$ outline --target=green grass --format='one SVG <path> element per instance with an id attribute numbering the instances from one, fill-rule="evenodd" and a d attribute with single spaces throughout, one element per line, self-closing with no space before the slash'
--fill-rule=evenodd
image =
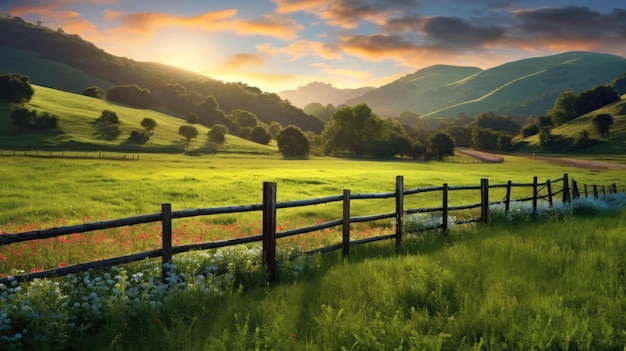
<path id="1" fill-rule="evenodd" d="M 15 129 L 10 118 L 10 107 L 5 103 L 0 103 L 0 148 L 10 150 L 14 148 L 38 148 L 44 150 L 52 146 L 60 148 L 81 144 L 111 147 L 137 147 L 137 144 L 128 143 L 127 139 L 132 130 L 143 130 L 139 123 L 145 118 L 153 118 L 157 123 L 157 127 L 147 143 L 140 147 L 149 153 L 151 149 L 170 148 L 175 152 L 182 152 L 186 145 L 186 141 L 178 134 L 178 128 L 185 123 L 181 116 L 174 116 L 151 110 L 133 108 L 108 101 L 65 92 L 40 86 L 33 86 L 35 90 L 34 96 L 30 102 L 25 104 L 25 108 L 34 109 L 40 112 L 47 112 L 57 115 L 60 120 L 58 130 L 34 131 L 19 131 Z M 275 142 L 268 145 L 262 145 L 230 135 L 226 135 L 226 142 L 218 149 L 227 152 L 273 153 L 277 151 Z M 108 140 L 98 137 L 98 130 L 94 122 L 105 109 L 116 112 L 120 120 L 121 133 L 115 140 Z M 206 135 L 209 129 L 201 125 L 195 125 L 199 132 L 198 137 L 192 140 L 191 148 L 199 148 L 207 143 Z"/>
<path id="2" fill-rule="evenodd" d="M 138 263 L 127 267 L 128 271 L 98 280 L 99 272 L 93 272 L 87 278 L 58 280 L 58 285 L 40 282 L 9 293 L 18 309 L 27 308 L 41 313 L 38 318 L 23 320 L 28 329 L 22 341 L 25 348 L 111 350 L 173 349 L 196 350 L 380 350 L 622 350 L 626 343 L 626 279 L 624 275 L 626 242 L 626 211 L 605 213 L 578 213 L 577 217 L 552 218 L 523 222 L 494 221 L 490 226 L 474 225 L 453 227 L 446 237 L 434 232 L 407 236 L 399 249 L 389 241 L 354 247 L 348 260 L 343 261 L 337 253 L 319 255 L 281 269 L 281 283 L 270 288 L 262 283 L 265 277 L 261 269 L 240 253 L 231 256 L 236 281 L 244 285 L 222 285 L 229 293 L 204 292 L 202 283 L 193 280 L 198 271 L 192 260 L 177 255 L 176 264 L 189 275 L 184 285 L 170 288 L 169 298 L 149 300 L 155 293 L 146 282 L 138 292 L 133 282 L 125 288 L 116 281 L 131 282 L 143 279 L 133 273 Z M 71 317 L 75 326 L 45 322 L 64 315 L 64 305 L 71 306 L 75 301 L 88 303 L 86 308 L 74 307 L 80 314 Z M 107 292 L 106 284 L 114 284 L 111 293 Z M 102 305 L 91 312 L 96 300 Z M 142 302 L 133 302 L 138 293 Z M 10 316 L 22 316 L 15 310 Z"/>
<path id="3" fill-rule="evenodd" d="M 394 192 L 396 175 L 404 176 L 406 189 L 437 185 L 480 185 L 480 178 L 488 178 L 492 184 L 504 184 L 508 181 L 530 183 L 535 175 L 541 180 L 560 178 L 565 172 L 582 184 L 611 184 L 617 182 L 619 189 L 623 189 L 621 170 L 588 170 L 558 166 L 549 163 L 505 155 L 505 162 L 498 164 L 462 164 L 431 162 L 358 160 L 330 158 L 313 158 L 309 160 L 286 160 L 278 156 L 263 156 L 222 154 L 194 157 L 175 155 L 143 154 L 139 161 L 53 159 L 24 157 L 3 157 L 0 172 L 2 196 L 0 200 L 0 229 L 10 232 L 18 225 L 62 221 L 77 223 L 88 217 L 95 219 L 110 219 L 159 212 L 162 203 L 171 203 L 174 210 L 209 207 L 253 204 L 262 202 L 262 183 L 268 181 L 277 183 L 279 201 L 297 200 L 342 194 L 344 188 L 356 193 Z M 278 211 L 285 219 L 308 218 L 312 221 L 338 218 L 341 204 Z M 385 200 L 353 201 L 355 208 L 353 215 L 393 212 L 393 199 Z M 479 202 L 478 191 L 458 191 L 450 195 L 451 206 Z M 440 194 L 434 194 L 407 198 L 407 206 L 424 207 L 440 204 Z M 512 197 L 528 196 L 530 189 L 515 188 Z M 493 189 L 492 199 L 500 199 L 504 197 L 503 189 Z M 259 221 L 259 214 L 247 214 L 251 221 Z"/>

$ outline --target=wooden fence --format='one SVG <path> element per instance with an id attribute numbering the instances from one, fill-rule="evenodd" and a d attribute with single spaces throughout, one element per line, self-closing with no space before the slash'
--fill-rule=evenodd
<path id="1" fill-rule="evenodd" d="M 24 274 L 0 279 L 0 283 L 7 284 L 13 280 L 20 281 L 63 276 L 93 269 L 123 264 L 161 256 L 163 279 L 167 276 L 167 268 L 172 261 L 172 255 L 193 250 L 203 250 L 262 241 L 262 260 L 268 272 L 270 283 L 277 282 L 276 239 L 299 235 L 335 227 L 342 227 L 342 242 L 328 247 L 319 248 L 305 253 L 310 254 L 341 250 L 344 257 L 349 256 L 350 246 L 382 240 L 395 239 L 395 244 L 400 245 L 403 238 L 403 216 L 418 213 L 441 212 L 441 224 L 424 230 L 439 229 L 445 234 L 449 226 L 449 212 L 480 208 L 480 217 L 455 221 L 454 225 L 475 222 L 487 224 L 489 220 L 489 205 L 503 203 L 507 212 L 512 201 L 532 201 L 533 211 L 537 209 L 538 201 L 543 200 L 552 205 L 558 196 L 564 203 L 581 196 L 579 186 L 575 180 L 570 181 L 566 173 L 562 178 L 540 182 L 535 176 L 532 183 L 514 183 L 509 181 L 505 184 L 489 184 L 488 179 L 482 179 L 479 186 L 454 186 L 444 185 L 410 189 L 404 189 L 404 179 L 401 175 L 396 178 L 395 192 L 364 194 L 352 194 L 350 190 L 346 190 L 340 195 L 304 200 L 276 202 L 277 188 L 274 182 L 263 182 L 263 200 L 262 204 L 179 210 L 173 212 L 171 204 L 162 204 L 160 213 L 150 214 L 119 219 L 32 231 L 0 235 L 0 246 L 26 241 L 51 238 L 67 235 L 160 221 L 162 225 L 162 248 L 128 255 Z M 262 234 L 209 242 L 172 246 L 173 220 L 179 218 L 248 212 L 261 210 L 263 215 Z M 281 232 L 277 232 L 277 210 L 282 209 L 317 205 L 334 202 L 342 202 L 342 217 L 331 221 Z M 392 233 L 355 240 L 350 239 L 350 225 L 354 223 L 375 221 L 394 217 L 396 230 Z M 351 216 L 351 201 L 356 200 L 383 199 L 395 198 L 395 212 L 361 216 Z M 405 197 L 426 192 L 441 192 L 441 207 L 421 208 L 405 208 Z M 449 205 L 450 191 L 480 190 L 480 202 L 472 204 L 453 206 Z M 608 186 L 584 185 L 583 191 L 584 197 L 617 192 L 616 183 Z M 513 187 L 532 187 L 532 196 L 512 200 L 511 194 Z M 495 188 L 505 188 L 506 194 L 502 200 L 490 201 L 489 190 Z M 555 185 L 561 189 L 555 191 Z"/>

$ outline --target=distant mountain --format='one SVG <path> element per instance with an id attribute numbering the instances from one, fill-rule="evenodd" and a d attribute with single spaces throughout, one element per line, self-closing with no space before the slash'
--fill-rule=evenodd
<path id="1" fill-rule="evenodd" d="M 311 103 L 319 103 L 323 105 L 331 104 L 337 106 L 344 103 L 348 100 L 358 97 L 376 88 L 373 87 L 365 87 L 354 89 L 342 89 L 333 87 L 331 84 L 319 82 L 313 82 L 304 86 L 300 86 L 295 90 L 288 90 L 276 93 L 282 98 L 288 100 L 295 106 L 302 108 Z"/>
<path id="2" fill-rule="evenodd" d="M 293 124 L 304 130 L 319 133 L 324 127 L 323 121 L 284 101 L 276 94 L 263 92 L 258 88 L 241 83 L 229 83 L 216 80 L 205 76 L 162 64 L 145 62 L 137 62 L 128 58 L 114 56 L 86 41 L 76 34 L 67 34 L 60 29 L 56 30 L 26 22 L 18 17 L 8 18 L 0 16 L 0 73 L 11 72 L 29 76 L 33 83 L 78 94 L 91 85 L 97 85 L 104 89 L 123 84 L 136 84 L 151 91 L 156 108 L 175 112 L 180 115 L 185 116 L 191 112 L 197 113 L 203 122 L 202 113 L 215 115 L 215 111 L 203 111 L 200 107 L 207 97 L 215 97 L 219 105 L 218 109 L 228 113 L 233 109 L 243 109 L 254 113 L 262 122 L 269 123 L 275 120 L 283 125 Z M 207 125 L 229 122 L 222 116 Z"/>
<path id="3" fill-rule="evenodd" d="M 500 114 L 520 115 L 529 114 L 543 114 L 553 106 L 555 100 L 562 91 L 571 89 L 577 92 L 589 89 L 600 84 L 605 84 L 620 74 L 626 72 L 626 58 L 602 53 L 582 52 L 569 52 L 556 55 L 515 61 L 485 70 L 473 67 L 462 67 L 438 65 L 422 69 L 414 73 L 346 102 L 351 105 L 362 102 L 366 103 L 377 113 L 383 116 L 396 116 L 406 111 L 413 111 L 421 116 L 444 117 L 454 117 L 463 112 L 471 116 L 489 111 Z"/>

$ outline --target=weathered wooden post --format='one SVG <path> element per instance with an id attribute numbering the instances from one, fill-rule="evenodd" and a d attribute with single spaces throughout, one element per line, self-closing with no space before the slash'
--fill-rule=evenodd
<path id="1" fill-rule="evenodd" d="M 598 192 L 597 185 L 594 184 L 593 187 L 593 191 L 594 199 L 597 199 L 598 197 Z"/>
<path id="2" fill-rule="evenodd" d="M 584 188 L 585 198 L 589 197 L 588 196 L 587 184 L 584 184 Z"/>
<path id="3" fill-rule="evenodd" d="M 442 231 L 444 235 L 447 235 L 448 223 L 448 184 L 444 182 L 442 189 Z"/>
<path id="4" fill-rule="evenodd" d="M 167 278 L 170 272 L 172 257 L 172 213 L 171 204 L 162 204 L 162 271 L 162 279 L 163 283 L 167 283 Z"/>
<path id="5" fill-rule="evenodd" d="M 580 195 L 578 187 L 578 183 L 576 180 L 572 179 L 572 198 L 575 199 L 580 197 Z"/>
<path id="6" fill-rule="evenodd" d="M 606 195 L 605 187 L 606 186 L 602 185 L 602 191 L 603 195 Z"/>
<path id="7" fill-rule="evenodd" d="M 395 213 L 396 219 L 396 246 L 400 246 L 402 242 L 403 220 L 404 207 L 403 203 L 404 187 L 403 176 L 396 176 L 396 187 L 395 191 L 396 209 Z"/>
<path id="8" fill-rule="evenodd" d="M 342 229 L 343 233 L 342 234 L 342 257 L 346 259 L 349 255 L 350 247 L 350 203 L 351 191 L 348 189 L 344 189 L 343 194 L 343 206 Z"/>
<path id="9" fill-rule="evenodd" d="M 548 192 L 548 202 L 550 207 L 554 206 L 553 205 L 552 191 L 551 186 L 551 181 L 548 179 L 546 182 L 546 184 Z"/>
<path id="10" fill-rule="evenodd" d="M 482 180 L 481 178 L 481 219 L 483 224 L 488 224 L 489 218 L 489 190 L 488 179 L 483 178 Z"/>
<path id="11" fill-rule="evenodd" d="M 568 174 L 564 174 L 563 179 L 563 202 L 566 203 L 566 202 L 569 203 L 571 199 L 570 197 L 569 182 Z"/>
<path id="12" fill-rule="evenodd" d="M 533 178 L 533 190 L 532 209 L 533 213 L 535 213 L 537 209 L 538 193 L 538 178 L 539 177 L 535 176 Z"/>
<path id="13" fill-rule="evenodd" d="M 510 179 L 507 183 L 506 195 L 505 202 L 505 213 L 508 213 L 510 208 L 510 200 L 511 194 L 512 182 Z"/>
<path id="14" fill-rule="evenodd" d="M 277 279 L 276 264 L 276 183 L 272 182 L 264 182 L 263 187 L 263 265 L 267 268 L 269 283 L 272 284 L 276 283 Z"/>

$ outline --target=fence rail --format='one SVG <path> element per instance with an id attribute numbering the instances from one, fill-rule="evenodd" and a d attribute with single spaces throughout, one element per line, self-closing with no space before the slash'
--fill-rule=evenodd
<path id="1" fill-rule="evenodd" d="M 561 201 L 566 202 L 581 195 L 578 183 L 574 180 L 570 182 L 567 173 L 561 178 L 540 183 L 536 176 L 531 183 L 488 184 L 488 179 L 481 179 L 480 186 L 433 186 L 411 189 L 404 189 L 404 179 L 401 175 L 396 178 L 396 188 L 394 192 L 367 194 L 353 194 L 347 189 L 340 195 L 312 199 L 281 202 L 276 202 L 276 183 L 268 182 L 263 183 L 263 203 L 246 205 L 191 209 L 172 211 L 171 204 L 162 204 L 161 212 L 118 219 L 47 229 L 0 235 L 0 246 L 26 241 L 51 238 L 67 235 L 160 221 L 162 225 L 162 248 L 138 253 L 14 276 L 0 279 L 0 283 L 6 284 L 13 280 L 22 281 L 68 275 L 93 269 L 129 263 L 146 259 L 161 257 L 164 280 L 173 255 L 193 250 L 204 250 L 262 241 L 263 249 L 263 264 L 267 267 L 270 283 L 276 282 L 276 239 L 337 227 L 342 227 L 342 243 L 307 251 L 306 254 L 332 251 L 341 249 L 344 257 L 348 256 L 351 246 L 382 240 L 395 239 L 397 246 L 402 243 L 403 225 L 402 220 L 405 215 L 418 213 L 441 212 L 442 223 L 422 230 L 441 229 L 445 235 L 449 225 L 448 212 L 480 208 L 480 217 L 455 221 L 454 224 L 479 223 L 487 224 L 489 220 L 489 205 L 504 203 L 507 212 L 512 201 L 532 201 L 533 210 L 537 210 L 538 200 L 546 200 L 551 206 L 557 194 L 562 194 Z M 173 220 L 181 218 L 248 212 L 263 211 L 263 233 L 231 239 L 173 246 L 172 241 Z M 277 233 L 277 209 L 319 205 L 334 202 L 342 202 L 342 218 Z M 355 240 L 350 239 L 350 223 L 370 222 L 395 217 L 395 231 L 391 233 Z M 351 201 L 356 200 L 386 199 L 395 197 L 395 212 L 356 216 L 351 216 Z M 441 207 L 406 208 L 404 200 L 407 196 L 436 191 L 441 193 Z M 480 189 L 480 202 L 453 206 L 449 205 L 449 192 Z M 618 192 L 616 184 L 608 185 L 583 185 L 583 193 L 586 198 L 592 194 L 596 198 L 601 194 Z M 532 196 L 512 200 L 511 193 L 514 187 L 532 187 Z M 502 200 L 490 201 L 489 189 L 506 188 L 506 194 Z M 553 191 L 553 184 L 562 184 L 559 190 Z M 539 194 L 545 190 L 548 194 Z"/>

